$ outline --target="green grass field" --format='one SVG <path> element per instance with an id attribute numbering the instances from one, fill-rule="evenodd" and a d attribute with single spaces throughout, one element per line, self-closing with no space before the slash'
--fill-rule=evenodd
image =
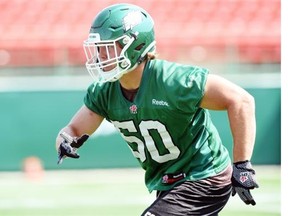
<path id="1" fill-rule="evenodd" d="M 149 194 L 144 185 L 143 172 L 140 168 L 138 169 L 79 170 L 71 171 L 46 171 L 42 180 L 38 181 L 32 181 L 27 179 L 23 173 L 19 172 L 0 172 L 0 216 L 106 216 L 136 216 L 141 214 L 144 209 L 152 203 L 155 197 L 155 193 Z M 257 202 L 257 206 L 247 206 L 236 196 L 231 198 L 227 205 L 219 216 L 281 216 L 280 199 L 281 199 L 280 192 L 280 166 L 258 166 L 255 167 L 260 188 L 251 192 Z"/>

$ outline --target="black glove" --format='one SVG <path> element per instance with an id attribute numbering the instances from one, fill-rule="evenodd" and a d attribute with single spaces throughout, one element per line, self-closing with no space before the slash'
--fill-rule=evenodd
<path id="1" fill-rule="evenodd" d="M 78 148 L 82 146 L 84 143 L 89 137 L 89 135 L 85 134 L 80 137 L 76 138 L 71 137 L 70 135 L 64 132 L 59 135 L 65 140 L 63 140 L 58 149 L 58 160 L 57 164 L 61 164 L 64 158 L 67 157 L 74 158 L 78 158 L 81 156 L 76 152 Z"/>
<path id="2" fill-rule="evenodd" d="M 250 192 L 251 189 L 257 188 L 259 187 L 255 179 L 255 172 L 252 168 L 250 161 L 246 160 L 247 161 L 238 162 L 233 164 L 232 183 L 232 196 L 233 196 L 237 193 L 242 200 L 248 205 L 250 204 L 255 205 L 256 205 L 256 203 L 253 198 Z"/>

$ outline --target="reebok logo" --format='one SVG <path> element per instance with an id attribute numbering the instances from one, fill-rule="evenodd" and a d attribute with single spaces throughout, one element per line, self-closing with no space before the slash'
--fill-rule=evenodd
<path id="1" fill-rule="evenodd" d="M 167 106 L 168 108 L 169 104 L 165 101 L 159 100 L 161 101 L 154 99 L 152 99 L 152 105 L 163 106 Z"/>

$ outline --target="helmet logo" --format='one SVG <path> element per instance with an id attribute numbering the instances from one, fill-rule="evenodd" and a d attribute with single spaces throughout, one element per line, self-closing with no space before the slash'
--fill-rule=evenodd
<path id="1" fill-rule="evenodd" d="M 142 22 L 142 15 L 140 11 L 133 11 L 129 13 L 123 18 L 123 28 L 125 32 L 132 29 L 136 26 Z"/>

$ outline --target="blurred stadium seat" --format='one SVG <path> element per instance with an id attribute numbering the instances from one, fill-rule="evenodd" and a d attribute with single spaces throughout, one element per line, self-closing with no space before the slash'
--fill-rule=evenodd
<path id="1" fill-rule="evenodd" d="M 231 61 L 249 63 L 280 63 L 281 56 L 280 52 L 281 46 L 280 37 L 281 33 L 280 24 L 280 0 L 148 0 L 142 1 L 130 0 L 124 2 L 137 4 L 147 10 L 153 17 L 155 21 L 157 45 L 157 49 L 161 57 L 174 60 L 179 59 L 186 61 Z M 0 66 L 46 66 L 69 65 L 84 65 L 85 59 L 82 44 L 87 37 L 92 19 L 102 8 L 111 4 L 122 2 L 117 0 L 36 0 L 32 1 L 24 0 L 0 0 Z"/>

